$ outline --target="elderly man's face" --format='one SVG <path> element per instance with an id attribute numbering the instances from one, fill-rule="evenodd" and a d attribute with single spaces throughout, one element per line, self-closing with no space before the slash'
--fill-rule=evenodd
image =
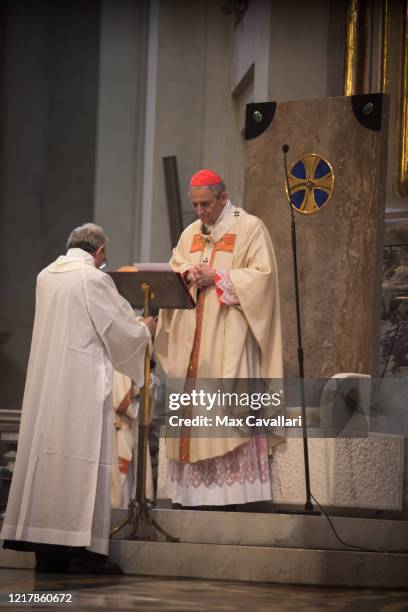
<path id="1" fill-rule="evenodd" d="M 198 217 L 204 225 L 213 225 L 217 219 L 225 205 L 227 198 L 227 193 L 224 192 L 217 198 L 212 190 L 208 187 L 190 187 L 190 199 L 194 209 Z"/>

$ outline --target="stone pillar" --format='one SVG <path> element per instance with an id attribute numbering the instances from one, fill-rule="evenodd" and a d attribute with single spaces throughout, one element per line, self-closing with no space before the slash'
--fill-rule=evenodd
<path id="1" fill-rule="evenodd" d="M 151 5 L 151 15 L 149 39 L 148 99 L 146 119 L 145 166 L 143 213 L 142 260 L 167 261 L 171 253 L 171 245 L 162 160 L 164 156 L 177 156 L 183 210 L 187 223 L 191 217 L 191 209 L 187 197 L 187 183 L 192 173 L 200 166 L 201 134 L 203 115 L 203 78 L 205 51 L 205 30 L 206 2 L 199 0 L 192 2 L 185 0 L 152 0 Z"/>
<path id="2" fill-rule="evenodd" d="M 146 74 L 149 8 L 147 0 L 138 1 L 124 0 L 117 2 L 105 0 L 102 4 L 99 68 L 98 123 L 96 166 L 95 199 L 95 221 L 104 227 L 110 238 L 109 263 L 113 266 L 127 265 L 140 258 L 142 212 L 146 98 Z"/>

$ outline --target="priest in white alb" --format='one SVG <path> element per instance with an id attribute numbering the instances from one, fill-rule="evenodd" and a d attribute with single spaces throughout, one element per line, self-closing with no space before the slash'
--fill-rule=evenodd
<path id="1" fill-rule="evenodd" d="M 112 366 L 130 377 L 141 387 L 144 382 L 144 354 L 156 326 L 152 318 L 138 319 L 129 304 L 120 296 L 110 276 L 98 269 L 105 258 L 108 240 L 102 229 L 94 224 L 86 224 L 72 231 L 68 239 L 67 252 L 39 273 L 37 281 L 35 318 L 22 411 L 16 462 L 1 537 L 6 547 L 21 550 L 35 550 L 37 558 L 37 571 L 55 571 L 112 573 L 119 570 L 108 563 L 106 558 L 109 548 L 112 442 L 113 433 Z"/>
<path id="2" fill-rule="evenodd" d="M 163 310 L 160 314 L 155 345 L 157 355 L 169 379 L 185 379 L 189 381 L 204 379 L 281 379 L 283 374 L 281 326 L 278 279 L 275 255 L 268 231 L 260 219 L 233 205 L 228 198 L 223 181 L 217 173 L 205 169 L 196 173 L 190 181 L 189 196 L 198 219 L 184 230 L 174 251 L 170 263 L 173 269 L 183 275 L 197 304 L 196 310 Z M 218 506 L 267 500 L 272 499 L 268 463 L 268 445 L 277 442 L 277 438 L 261 436 L 196 436 L 185 427 L 179 437 L 166 439 L 166 453 L 168 460 L 168 493 L 173 502 L 186 506 Z"/>
<path id="3" fill-rule="evenodd" d="M 113 439 L 112 468 L 112 489 L 111 500 L 113 508 L 127 508 L 130 500 L 136 496 L 136 487 L 138 444 L 139 406 L 140 398 L 140 389 L 129 377 L 114 370 L 113 375 L 113 387 L 112 392 L 116 434 Z M 149 447 L 148 443 L 147 454 L 146 477 L 146 497 L 151 500 L 154 498 L 151 460 Z M 150 394 L 151 400 L 151 406 L 154 395 L 155 377 L 151 374 Z"/>

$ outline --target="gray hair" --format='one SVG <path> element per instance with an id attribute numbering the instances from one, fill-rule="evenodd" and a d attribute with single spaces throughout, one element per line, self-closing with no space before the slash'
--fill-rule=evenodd
<path id="1" fill-rule="evenodd" d="M 96 252 L 100 247 L 108 243 L 108 238 L 101 227 L 93 223 L 86 223 L 74 229 L 69 236 L 67 243 L 67 249 L 75 248 L 79 248 L 90 253 Z"/>
<path id="2" fill-rule="evenodd" d="M 221 182 L 213 185 L 210 185 L 208 186 L 210 190 L 214 193 L 217 199 L 219 199 L 222 193 L 226 191 L 226 187 L 224 182 L 222 180 Z"/>
<path id="3" fill-rule="evenodd" d="M 219 182 L 219 183 L 205 186 L 207 187 L 213 192 L 217 199 L 220 199 L 221 194 L 226 191 L 226 187 L 224 182 L 223 181 Z M 189 195 L 191 195 L 191 187 L 189 190 Z"/>

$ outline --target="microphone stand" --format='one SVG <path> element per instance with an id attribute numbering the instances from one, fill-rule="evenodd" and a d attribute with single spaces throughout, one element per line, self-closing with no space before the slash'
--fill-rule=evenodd
<path id="1" fill-rule="evenodd" d="M 306 415 L 304 376 L 304 356 L 302 344 L 301 331 L 300 306 L 297 255 L 296 228 L 292 203 L 292 197 L 289 183 L 286 158 L 289 147 L 288 145 L 283 145 L 282 150 L 284 154 L 284 165 L 287 189 L 289 197 L 289 206 L 291 214 L 291 228 L 292 246 L 293 266 L 295 293 L 296 309 L 297 331 L 298 346 L 297 351 L 300 392 L 302 421 L 303 445 L 306 494 L 306 500 L 304 508 L 306 514 L 314 514 L 319 515 L 320 513 L 314 509 L 311 499 L 309 461 Z"/>

